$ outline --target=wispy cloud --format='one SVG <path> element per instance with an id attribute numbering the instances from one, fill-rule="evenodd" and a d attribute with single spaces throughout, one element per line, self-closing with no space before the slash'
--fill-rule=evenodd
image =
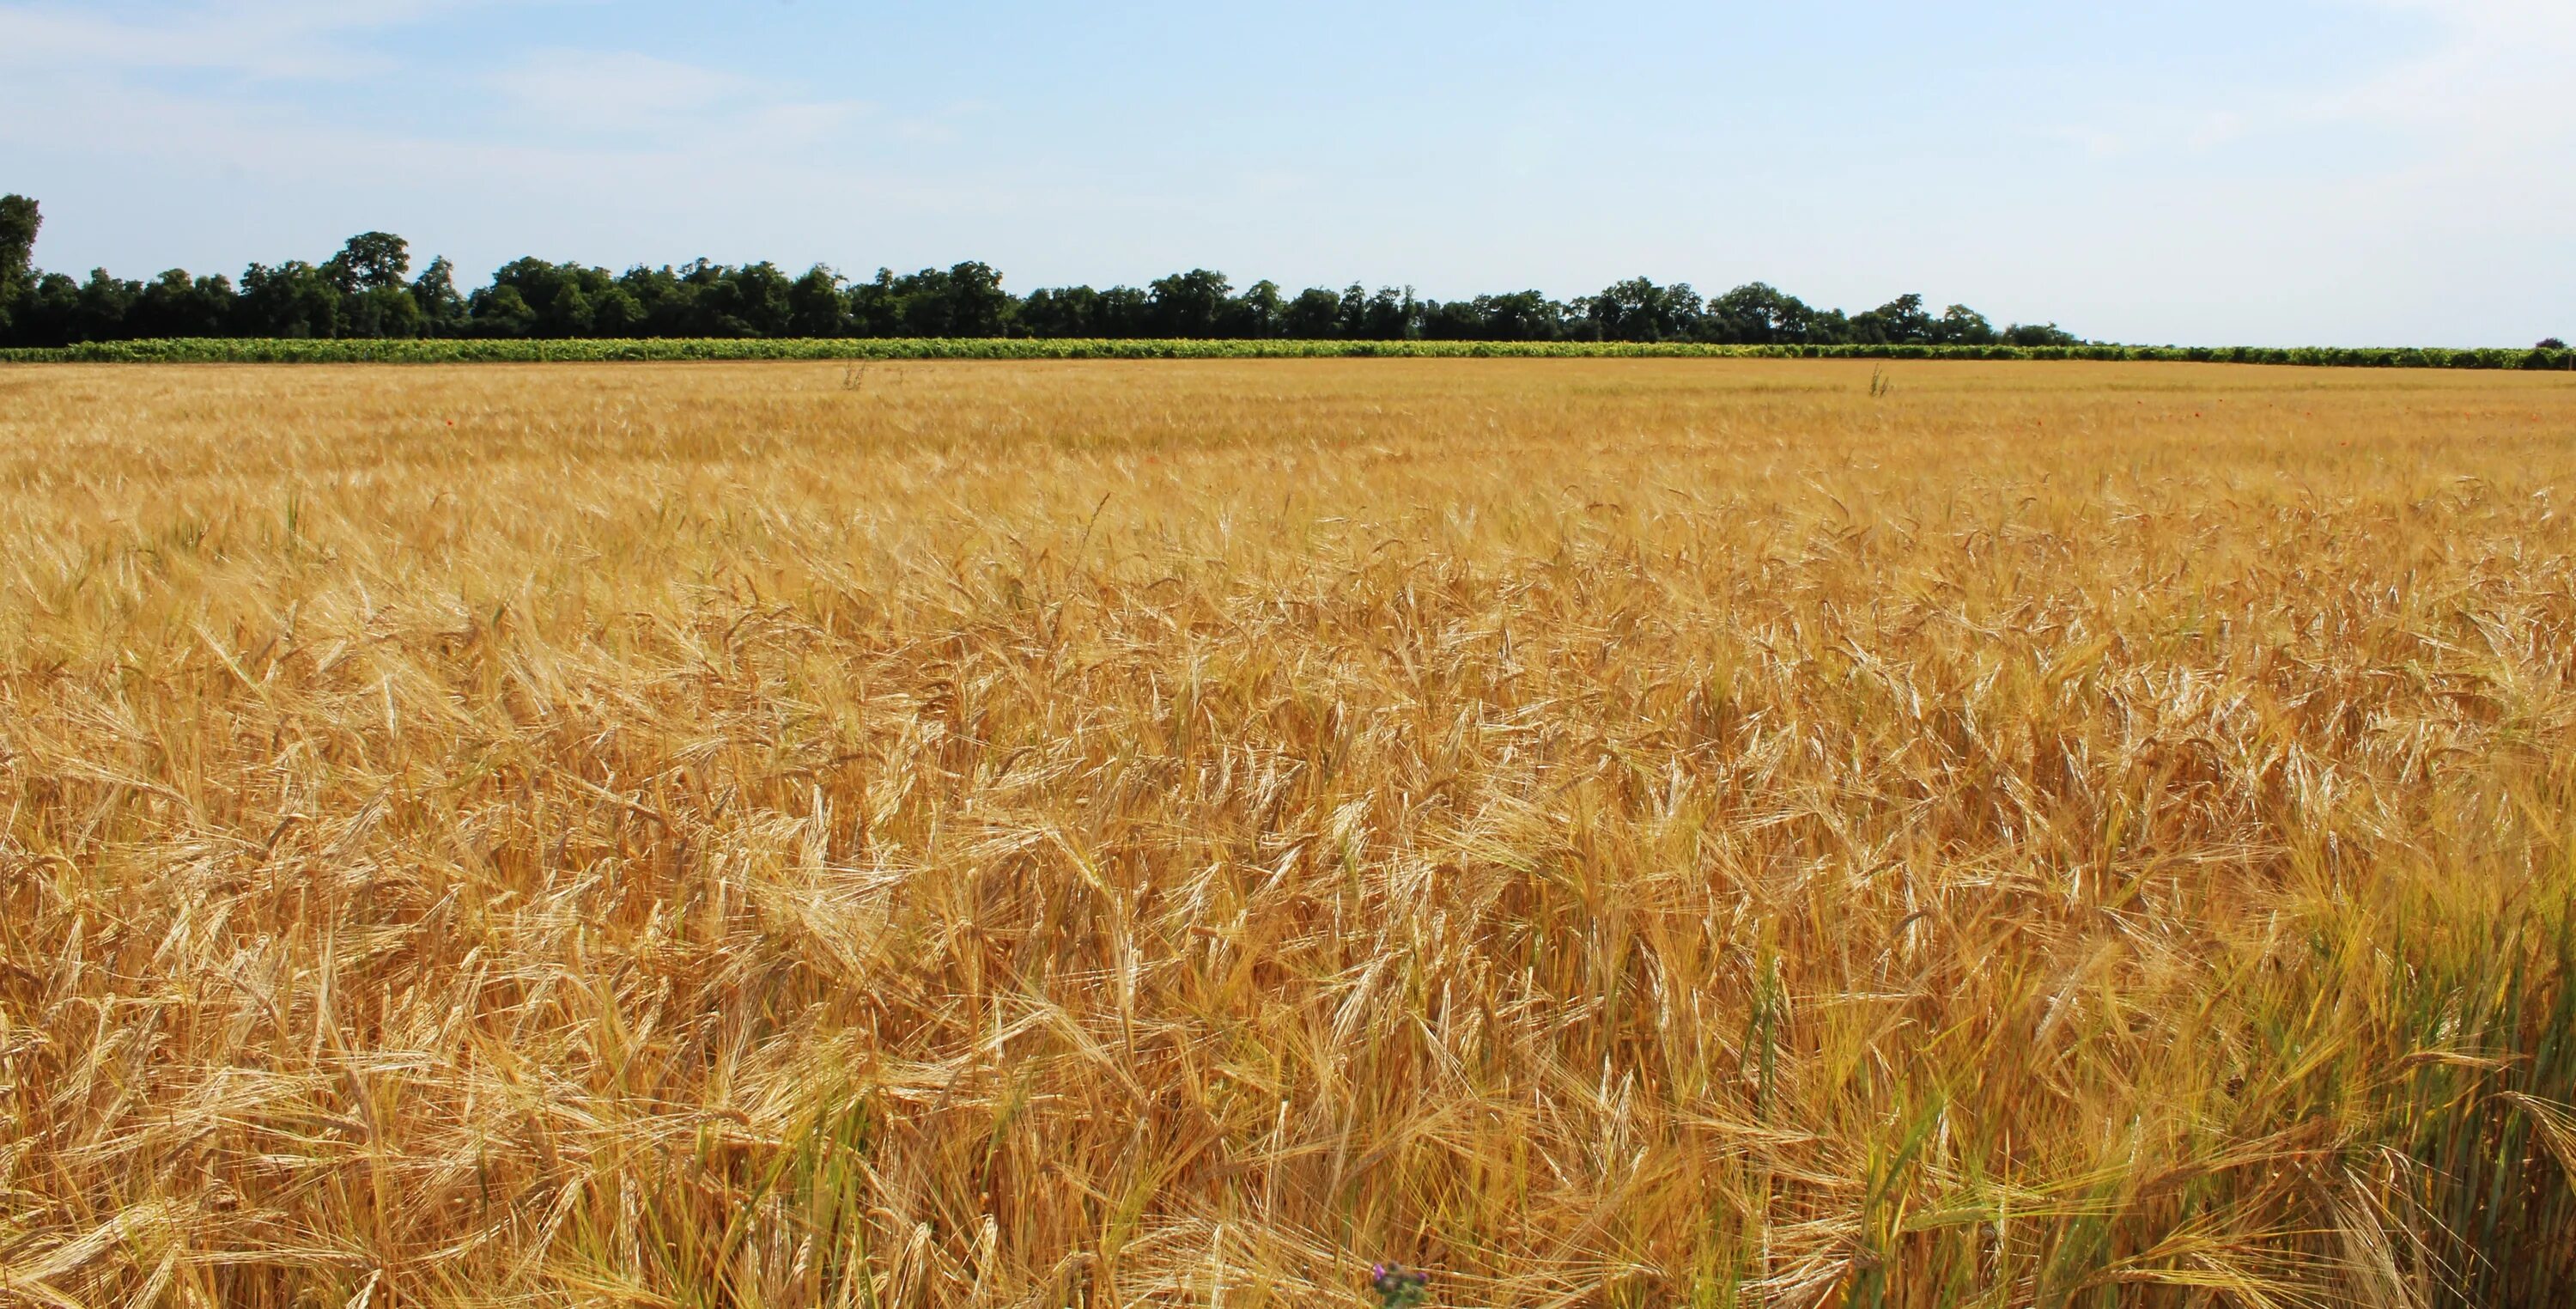
<path id="1" fill-rule="evenodd" d="M 151 264 L 309 255 L 344 230 L 393 225 L 475 265 L 533 251 L 560 258 L 794 257 L 809 214 L 841 215 L 831 245 L 807 244 L 814 257 L 827 257 L 860 232 L 948 231 L 960 215 L 1017 214 L 1042 205 L 1015 183 L 903 166 L 929 142 L 959 139 L 982 111 L 972 104 L 900 113 L 715 66 L 624 50 L 542 47 L 442 62 L 451 100 L 434 110 L 371 96 L 368 73 L 424 71 L 401 50 L 414 33 L 477 11 L 585 0 L 414 0 L 366 6 L 246 0 L 229 4 L 120 6 L 110 15 L 45 4 L 0 5 L 0 153 L 62 154 L 65 121 L 80 122 L 81 167 L 135 178 L 134 204 L 115 214 L 90 213 L 82 227 L 95 233 L 102 218 L 148 234 Z M 237 208 L 173 235 L 165 223 L 139 216 L 181 194 L 231 196 Z M 62 242 L 50 232 L 41 259 L 65 262 Z M 59 219 L 80 211 L 49 203 Z"/>
<path id="2" fill-rule="evenodd" d="M 276 80 L 336 80 L 366 75 L 393 66 L 392 58 L 374 50 L 358 38 L 472 8 L 511 0 L 225 0 L 215 3 L 130 5 L 120 17 L 91 4 L 39 3 L 0 6 L 0 65 L 26 69 L 70 66 L 93 72 L 188 69 Z"/>
<path id="3" fill-rule="evenodd" d="M 2576 119 L 2566 113 L 2568 68 L 2576 66 L 2576 4 L 2563 0 L 2342 0 L 2349 9 L 2414 16 L 2428 26 L 2422 52 L 2338 86 L 2309 92 L 2250 86 L 2194 103 L 2134 105 L 2045 130 L 2047 135 L 2098 157 L 2176 149 L 2202 151 L 2322 128 L 2355 127 L 2385 134 L 2388 147 L 2433 145 L 2448 157 L 2526 155 L 2531 143 L 2576 136 Z"/>
<path id="4" fill-rule="evenodd" d="M 2576 153 L 2576 117 L 2568 114 L 2568 70 L 2576 67 L 2576 5 L 2562 0 L 2354 0 L 2386 9 L 2420 13 L 2437 24 L 2442 36 L 2425 54 L 2301 107 L 2317 121 L 2370 128 L 2390 134 L 2394 166 L 2387 175 L 2394 204 L 2416 233 L 2481 231 L 2488 234 L 2564 232 L 2565 213 L 2576 206 L 2576 167 L 2534 167 L 2534 160 L 2566 160 Z"/>
<path id="5" fill-rule="evenodd" d="M 218 3 L 129 5 L 112 14 L 58 3 L 0 4 L 0 138 L 32 143 L 59 135 L 50 125 L 75 106 L 99 149 L 135 156 L 176 159 L 276 176 L 307 176 L 352 159 L 401 158 L 415 169 L 453 159 L 462 178 L 528 169 L 546 175 L 643 173 L 642 161 L 697 160 L 730 171 L 751 160 L 806 156 L 861 127 L 890 142 L 952 131 L 939 117 L 882 118 L 864 101 L 807 95 L 791 84 L 631 51 L 553 47 L 508 57 L 503 65 L 464 76 L 483 91 L 468 111 L 433 120 L 353 122 L 316 107 L 311 85 L 357 81 L 402 66 L 385 48 L 387 34 L 481 10 L 589 3 L 594 0 L 224 0 Z M 167 75 L 175 71 L 227 75 L 231 83 L 212 86 Z"/>
<path id="6" fill-rule="evenodd" d="M 2576 65 L 2576 5 L 2562 0 L 2353 0 L 2368 7 L 2420 14 L 2438 24 L 2442 37 L 2427 53 L 2366 81 L 2321 98 L 2310 107 L 2320 116 L 2439 129 L 2472 129 L 2507 142 L 2569 133 L 2568 70 Z M 2456 138 L 2458 146 L 2476 147 L 2479 136 Z"/>
<path id="7" fill-rule="evenodd" d="M 717 136 L 770 146 L 806 144 L 866 116 L 871 110 L 863 101 L 806 98 L 770 83 L 735 73 L 632 52 L 563 49 L 539 52 L 488 78 L 500 111 L 515 123 L 538 124 L 548 133 L 570 132 L 668 140 Z"/>

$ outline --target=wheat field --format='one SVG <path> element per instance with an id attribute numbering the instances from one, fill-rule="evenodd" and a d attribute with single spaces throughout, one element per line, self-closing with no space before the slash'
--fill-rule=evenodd
<path id="1" fill-rule="evenodd" d="M 2088 363 L 1284 359 L 1240 362 L 0 368 L 0 1303 L 63 1306 L 1356 1306 L 1378 1260 L 1426 1269 L 1432 1305 L 2554 1305 L 2576 1300 L 2576 378 Z"/>

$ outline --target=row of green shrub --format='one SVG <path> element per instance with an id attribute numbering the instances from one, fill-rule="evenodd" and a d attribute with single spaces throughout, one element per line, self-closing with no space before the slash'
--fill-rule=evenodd
<path id="1" fill-rule="evenodd" d="M 462 363 L 726 360 L 1169 359 L 1396 357 L 1413 358 L 1771 358 L 2059 360 L 2214 362 L 2310 366 L 2576 370 L 2576 351 L 2560 349 L 1934 345 L 1740 345 L 1681 343 L 969 338 L 931 339 L 610 339 L 569 340 L 383 339 L 248 339 L 206 338 L 89 343 L 58 348 L 0 349 L 0 362 L 269 363 Z"/>

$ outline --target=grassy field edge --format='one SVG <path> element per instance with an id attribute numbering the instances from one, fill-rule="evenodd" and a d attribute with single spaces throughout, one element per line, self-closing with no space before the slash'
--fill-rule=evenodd
<path id="1" fill-rule="evenodd" d="M 0 348 L 0 363 L 486 363 L 722 360 L 1143 359 L 1334 358 L 1745 358 L 2207 362 L 2310 366 L 2576 371 L 2576 351 L 2490 348 L 2193 347 L 2100 345 L 2057 347 L 1885 345 L 1736 345 L 1693 343 L 960 338 L 938 339 L 857 339 L 407 340 L 363 339 L 180 339 L 85 343 L 64 348 Z"/>

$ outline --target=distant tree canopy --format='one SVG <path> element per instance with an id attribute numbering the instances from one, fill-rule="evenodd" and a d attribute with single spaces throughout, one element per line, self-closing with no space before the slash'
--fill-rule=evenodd
<path id="1" fill-rule="evenodd" d="M 408 242 L 385 231 L 358 234 L 322 263 L 249 264 L 239 280 L 172 269 L 148 281 L 122 281 L 101 268 L 82 280 L 38 270 L 31 259 L 41 216 L 34 200 L 0 197 L 0 345 L 37 346 L 171 337 L 358 338 L 459 337 L 508 338 L 1004 337 L 1685 342 L 1765 344 L 2079 344 L 2055 324 L 1997 326 L 1962 304 L 1934 313 L 1912 293 L 1858 314 L 1814 307 L 1760 282 L 1705 299 L 1687 283 L 1634 278 L 1564 301 L 1532 289 L 1445 301 L 1418 297 L 1411 288 L 1313 287 L 1292 294 L 1266 279 L 1239 290 L 1222 272 L 1194 268 L 1136 287 L 1058 287 L 1013 295 L 997 269 L 977 261 L 854 282 L 821 265 L 795 275 L 769 262 L 608 269 L 525 257 L 500 267 L 486 286 L 460 293 L 449 261 L 435 258 L 415 277 Z"/>
<path id="2" fill-rule="evenodd" d="M 11 339 L 14 332 L 12 311 L 31 286 L 34 271 L 31 254 L 41 223 L 39 207 L 33 199 L 13 194 L 0 198 L 0 342 Z"/>

